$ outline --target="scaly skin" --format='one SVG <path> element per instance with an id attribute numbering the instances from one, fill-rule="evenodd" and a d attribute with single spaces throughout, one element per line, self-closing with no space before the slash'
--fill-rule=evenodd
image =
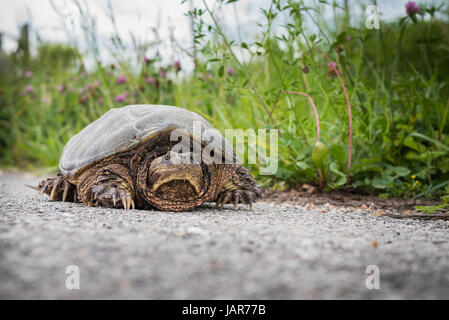
<path id="1" fill-rule="evenodd" d="M 214 202 L 221 208 L 228 203 L 234 204 L 234 210 L 240 202 L 251 205 L 262 195 L 260 189 L 255 183 L 254 177 L 243 167 L 239 164 L 190 164 L 178 163 L 171 160 L 170 145 L 162 143 L 167 141 L 154 141 L 138 148 L 106 158 L 102 161 L 80 171 L 78 175 L 68 180 L 60 174 L 55 178 L 42 181 L 36 189 L 49 195 L 52 200 L 61 201 L 75 201 L 80 200 L 90 206 L 100 206 L 125 209 L 136 208 L 142 209 L 153 208 L 166 211 L 183 211 L 190 210 L 201 205 L 206 202 Z M 186 159 L 191 158 L 191 153 L 182 155 Z"/>
<path id="2" fill-rule="evenodd" d="M 36 189 L 42 193 L 40 194 L 47 194 L 51 200 L 60 201 L 64 201 L 62 202 L 68 201 L 77 202 L 78 198 L 76 186 L 63 177 L 63 175 L 59 173 L 56 178 L 49 178 L 45 180 L 41 181 L 37 187 L 30 187 Z"/>

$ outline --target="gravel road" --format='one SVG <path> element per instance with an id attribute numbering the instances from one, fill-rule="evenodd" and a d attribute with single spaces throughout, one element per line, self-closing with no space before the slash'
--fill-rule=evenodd
<path id="1" fill-rule="evenodd" d="M 325 206 L 312 209 L 288 203 L 278 204 L 258 202 L 251 213 L 242 205 L 236 213 L 230 206 L 220 212 L 209 205 L 191 212 L 178 213 L 149 211 L 90 208 L 82 204 L 51 202 L 33 190 L 25 188 L 24 184 L 37 184 L 39 178 L 25 174 L 2 172 L 0 176 L 0 298 L 77 299 L 97 298 L 156 299 L 356 299 L 449 298 L 449 221 L 399 220 L 377 216 L 369 211 Z M 367 289 L 365 270 L 370 264 L 379 267 L 380 289 Z M 70 264 L 79 267 L 79 289 L 66 289 L 67 277 L 73 278 L 74 273 L 65 274 Z"/>

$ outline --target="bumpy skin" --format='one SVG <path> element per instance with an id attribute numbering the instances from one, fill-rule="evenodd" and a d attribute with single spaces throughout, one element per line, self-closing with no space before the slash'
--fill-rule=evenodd
<path id="1" fill-rule="evenodd" d="M 253 204 L 261 195 L 260 189 L 255 183 L 254 177 L 243 167 L 239 164 L 188 164 L 178 163 L 172 160 L 171 147 L 176 143 L 169 141 L 168 136 L 160 135 L 152 140 L 125 152 L 108 157 L 99 162 L 81 170 L 77 176 L 72 177 L 69 181 L 60 174 L 55 178 L 42 181 L 37 188 L 43 193 L 48 194 L 52 200 L 67 201 L 81 201 L 90 206 L 102 206 L 128 209 L 133 208 L 139 208 L 143 209 L 154 208 L 166 211 L 186 211 L 199 206 L 206 202 L 216 202 L 217 206 L 221 207 L 231 202 L 236 210 L 238 203 Z M 192 154 L 183 154 L 183 158 L 191 158 Z"/>

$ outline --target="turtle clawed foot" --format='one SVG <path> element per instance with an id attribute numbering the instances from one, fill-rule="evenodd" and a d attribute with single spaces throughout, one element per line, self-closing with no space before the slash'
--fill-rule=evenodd
<path id="1" fill-rule="evenodd" d="M 135 204 L 131 194 L 128 190 L 106 185 L 94 185 L 91 190 L 92 192 L 92 201 L 89 202 L 90 204 L 98 206 L 98 205 L 107 207 L 116 208 L 123 208 L 126 210 L 135 209 Z"/>
<path id="2" fill-rule="evenodd" d="M 220 193 L 216 202 L 216 207 L 223 208 L 225 204 L 230 203 L 234 204 L 234 210 L 236 210 L 239 203 L 249 204 L 249 210 L 252 211 L 252 204 L 260 197 L 260 193 L 256 192 L 253 190 L 243 190 L 237 189 L 239 190 L 235 190 L 225 191 Z"/>
<path id="3" fill-rule="evenodd" d="M 62 174 L 58 174 L 56 178 L 49 178 L 40 182 L 37 187 L 28 186 L 39 191 L 43 194 L 47 194 L 50 198 L 50 200 L 59 201 L 70 201 L 77 202 L 77 196 L 76 187 L 63 177 Z"/>

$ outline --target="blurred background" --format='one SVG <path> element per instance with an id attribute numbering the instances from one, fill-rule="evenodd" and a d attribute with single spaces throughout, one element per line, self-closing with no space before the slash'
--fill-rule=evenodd
<path id="1" fill-rule="evenodd" d="M 61 151 L 70 137 L 111 108 L 137 103 L 170 104 L 198 112 L 220 130 L 228 128 L 279 129 L 279 168 L 274 176 L 258 176 L 258 165 L 248 166 L 264 186 L 281 190 L 305 183 L 319 185 L 326 191 L 341 188 L 376 193 L 384 197 L 439 197 L 449 194 L 449 27 L 448 22 L 449 6 L 446 1 L 369 1 L 207 0 L 124 1 L 112 0 L 81 1 L 65 0 L 3 1 L 0 23 L 0 149 L 2 166 L 56 173 Z M 377 5 L 380 20 L 379 29 L 366 28 L 366 6 Z M 314 100 L 319 122 L 307 97 L 286 91 L 302 92 Z M 319 140 L 316 132 L 318 123 L 321 130 Z"/>

